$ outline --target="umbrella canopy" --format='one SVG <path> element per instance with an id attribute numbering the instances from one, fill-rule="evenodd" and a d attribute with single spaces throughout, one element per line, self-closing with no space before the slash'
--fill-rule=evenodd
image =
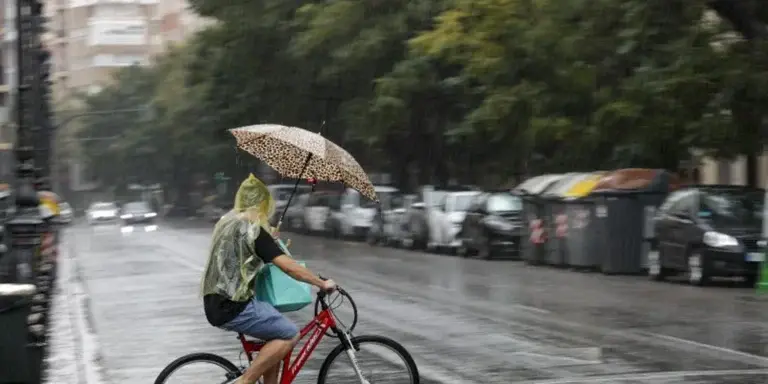
<path id="1" fill-rule="evenodd" d="M 265 162 L 283 176 L 293 178 L 313 178 L 317 180 L 341 182 L 372 200 L 377 200 L 373 186 L 365 172 L 356 160 L 344 149 L 318 134 L 300 128 L 269 124 L 262 124 L 230 129 L 237 141 L 238 147 Z"/>

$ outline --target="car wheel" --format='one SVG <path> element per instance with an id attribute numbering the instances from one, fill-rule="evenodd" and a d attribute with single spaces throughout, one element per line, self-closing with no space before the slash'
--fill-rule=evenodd
<path id="1" fill-rule="evenodd" d="M 379 237 L 378 224 L 374 224 L 372 228 L 371 229 L 367 231 L 367 233 L 365 237 L 368 244 L 372 246 L 375 246 L 379 244 Z"/>
<path id="2" fill-rule="evenodd" d="M 478 249 L 477 256 L 479 259 L 488 260 L 492 257 L 492 251 L 490 243 L 488 236 L 483 234 L 477 240 Z"/>
<path id="3" fill-rule="evenodd" d="M 469 250 L 466 241 L 462 240 L 456 249 L 456 255 L 460 257 L 465 258 L 469 256 Z"/>
<path id="4" fill-rule="evenodd" d="M 700 252 L 696 250 L 692 250 L 688 256 L 688 262 L 687 275 L 689 283 L 696 286 L 703 286 L 708 284 L 710 280 L 709 271 L 706 261 L 702 256 Z"/>
<path id="5" fill-rule="evenodd" d="M 301 224 L 301 220 L 298 218 L 292 218 L 291 221 L 291 225 L 292 229 L 296 232 L 301 232 L 302 229 Z"/>
<path id="6" fill-rule="evenodd" d="M 648 262 L 648 275 L 651 280 L 658 281 L 662 281 L 667 277 L 667 272 L 662 266 L 660 251 L 653 250 L 649 250 L 647 258 Z"/>
<path id="7" fill-rule="evenodd" d="M 752 288 L 757 288 L 757 284 L 759 280 L 759 274 L 748 274 L 743 277 L 743 280 L 745 287 Z"/>

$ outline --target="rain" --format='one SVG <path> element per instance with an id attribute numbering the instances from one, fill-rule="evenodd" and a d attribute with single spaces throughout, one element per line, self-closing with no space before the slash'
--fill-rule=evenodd
<path id="1" fill-rule="evenodd" d="M 758 0 L 664 1 L 488 1 L 454 0 L 286 2 L 282 1 L 147 0 L 126 2 L 6 0 L 0 111 L 0 384 L 224 383 L 297 384 L 510 384 L 760 384 L 768 382 L 768 254 L 766 135 L 768 124 L 768 14 Z M 273 357 L 281 362 L 269 369 L 259 362 Z"/>

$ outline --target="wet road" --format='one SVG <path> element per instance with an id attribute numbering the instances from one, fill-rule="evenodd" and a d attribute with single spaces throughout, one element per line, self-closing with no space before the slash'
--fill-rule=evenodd
<path id="1" fill-rule="evenodd" d="M 331 277 L 350 291 L 359 307 L 360 319 L 356 334 L 382 334 L 399 341 L 414 355 L 425 383 L 535 383 L 542 384 L 593 383 L 641 384 L 714 383 L 754 384 L 768 382 L 768 299 L 757 298 L 751 290 L 731 287 L 697 288 L 675 283 L 655 283 L 636 277 L 606 276 L 527 266 L 518 262 L 470 260 L 287 234 L 283 236 L 293 240 L 292 252 L 317 272 Z M 113 228 L 94 231 L 83 226 L 70 229 L 80 268 L 91 300 L 90 306 L 102 349 L 106 373 L 113 383 L 149 383 L 174 358 L 190 352 L 206 351 L 220 354 L 237 362 L 240 349 L 234 335 L 208 326 L 198 297 L 199 281 L 209 242 L 210 227 L 195 224 L 187 228 L 161 225 L 159 231 L 122 235 Z M 336 344 L 328 338 L 306 366 L 297 383 L 314 383 L 323 357 Z M 290 316 L 303 325 L 312 315 L 309 308 Z"/>

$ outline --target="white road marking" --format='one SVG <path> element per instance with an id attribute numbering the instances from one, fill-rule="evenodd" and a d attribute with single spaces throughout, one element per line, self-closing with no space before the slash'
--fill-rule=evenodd
<path id="1" fill-rule="evenodd" d="M 665 372 L 647 373 L 623 374 L 600 376 L 587 376 L 568 378 L 525 381 L 517 384 L 568 384 L 601 383 L 614 383 L 620 380 L 631 381 L 650 381 L 670 379 L 678 379 L 692 377 L 709 377 L 732 376 L 757 376 L 768 375 L 768 370 L 764 369 L 755 369 L 751 370 L 739 370 L 685 371 Z"/>
<path id="2" fill-rule="evenodd" d="M 682 338 L 657 333 L 649 332 L 641 332 L 639 333 L 675 343 L 688 345 L 700 349 L 706 349 L 720 353 L 736 356 L 745 359 L 744 362 L 749 362 L 759 366 L 768 367 L 768 357 L 758 355 L 740 351 L 734 349 L 712 345 Z"/>

